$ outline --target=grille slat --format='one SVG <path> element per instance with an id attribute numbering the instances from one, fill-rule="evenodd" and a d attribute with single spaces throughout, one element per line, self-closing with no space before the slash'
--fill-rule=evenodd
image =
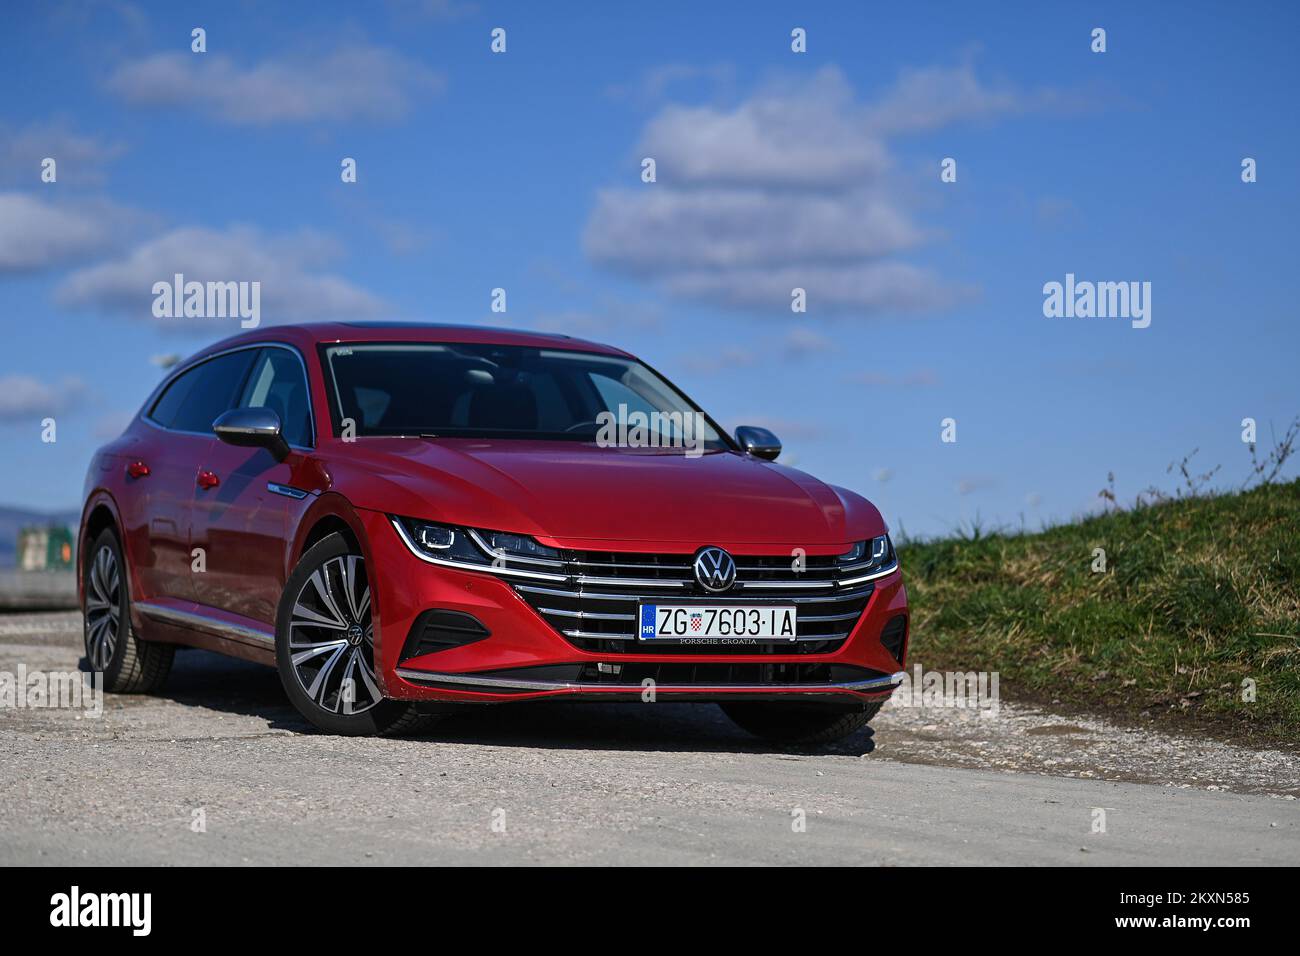
<path id="1" fill-rule="evenodd" d="M 737 579 L 732 591 L 713 595 L 698 586 L 687 556 L 619 552 L 565 551 L 566 582 L 547 585 L 511 582 L 517 593 L 569 642 L 586 651 L 616 654 L 788 654 L 825 653 L 838 649 L 862 613 L 875 587 L 871 583 L 840 586 L 846 570 L 833 556 L 806 557 L 795 563 L 789 556 L 745 556 L 737 561 Z M 632 604 L 703 601 L 721 605 L 792 604 L 812 612 L 798 616 L 796 640 L 726 639 L 729 643 L 638 641 Z"/>

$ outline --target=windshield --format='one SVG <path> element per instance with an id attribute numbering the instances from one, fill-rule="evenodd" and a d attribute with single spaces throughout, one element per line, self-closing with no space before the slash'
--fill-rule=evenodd
<path id="1" fill-rule="evenodd" d="M 336 431 L 349 421 L 357 436 L 384 435 L 515 438 L 584 441 L 618 445 L 671 446 L 684 435 L 688 441 L 710 451 L 731 447 L 698 407 L 657 374 L 635 360 L 584 352 L 506 345 L 407 343 L 357 343 L 322 346 Z"/>

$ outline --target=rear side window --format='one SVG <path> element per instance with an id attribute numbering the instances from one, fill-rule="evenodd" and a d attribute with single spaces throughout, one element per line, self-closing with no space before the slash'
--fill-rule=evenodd
<path id="1" fill-rule="evenodd" d="M 281 422 L 283 438 L 292 445 L 308 448 L 311 444 L 311 428 L 306 380 L 301 362 L 294 354 L 282 348 L 266 348 L 259 353 L 244 388 L 239 408 L 270 408 L 276 412 Z"/>
<path id="2" fill-rule="evenodd" d="M 172 430 L 211 433 L 213 420 L 235 406 L 236 397 L 255 355 L 255 350 L 242 350 L 208 360 L 183 373 L 168 386 L 150 412 L 150 417 L 158 424 Z"/>

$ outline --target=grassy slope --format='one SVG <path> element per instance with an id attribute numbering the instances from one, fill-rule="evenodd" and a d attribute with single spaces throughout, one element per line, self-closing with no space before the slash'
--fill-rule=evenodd
<path id="1" fill-rule="evenodd" d="M 1036 534 L 1001 535 L 911 543 L 899 549 L 914 614 L 912 660 L 937 670 L 998 670 L 1006 697 L 1057 699 L 1094 708 L 1185 713 L 1209 719 L 1227 732 L 1300 743 L 1300 480 L 1233 495 L 1189 499 L 1099 516 Z M 1107 571 L 1092 573 L 1093 550 L 1105 548 Z M 1242 679 L 1256 680 L 1257 701 L 1242 701 Z"/>

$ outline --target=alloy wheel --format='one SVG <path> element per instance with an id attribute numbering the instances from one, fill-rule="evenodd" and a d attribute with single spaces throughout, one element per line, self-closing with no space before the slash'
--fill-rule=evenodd
<path id="1" fill-rule="evenodd" d="M 111 547 L 104 545 L 97 552 L 90 567 L 86 600 L 86 649 L 92 671 L 105 671 L 112 662 L 121 627 L 120 575 L 116 555 Z"/>
<path id="2" fill-rule="evenodd" d="M 301 688 L 315 704 L 332 713 L 348 715 L 359 714 L 375 706 L 382 698 L 375 676 L 371 597 L 363 559 L 355 555 L 344 555 L 328 560 L 309 576 L 296 597 L 289 625 L 289 650 L 293 672 Z"/>

